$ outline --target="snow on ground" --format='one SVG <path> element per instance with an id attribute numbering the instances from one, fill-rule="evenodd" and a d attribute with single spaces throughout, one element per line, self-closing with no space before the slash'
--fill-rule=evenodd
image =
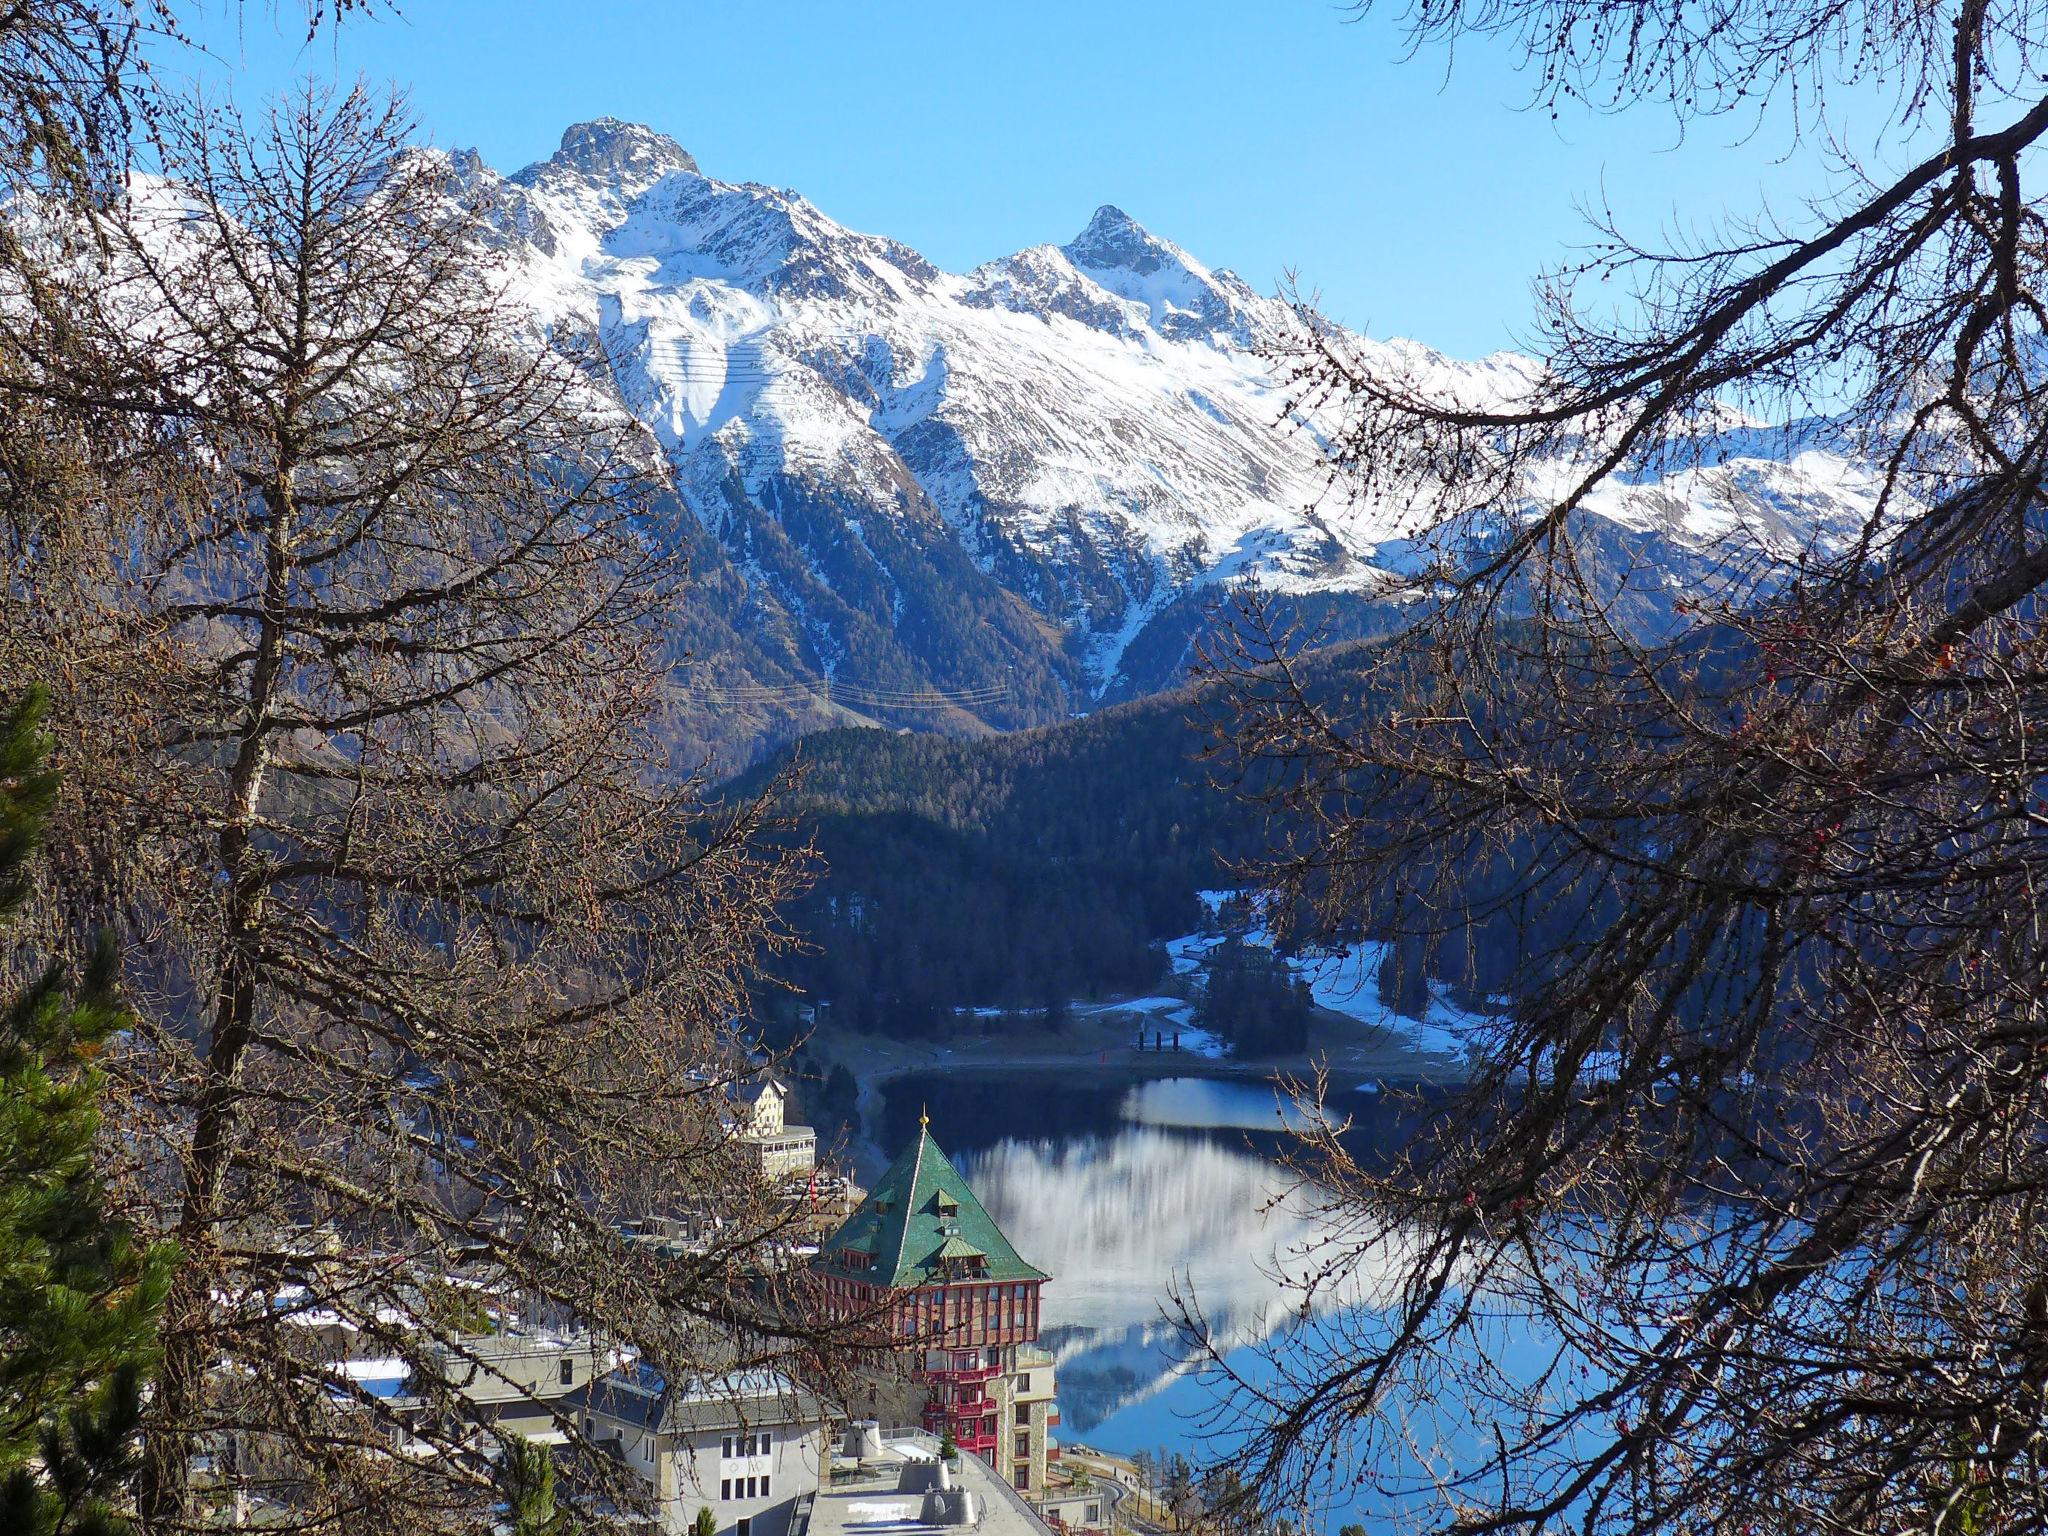
<path id="1" fill-rule="evenodd" d="M 1447 987 L 1433 981 L 1429 983 L 1429 1004 L 1419 1020 L 1394 1011 L 1382 1001 L 1376 979 L 1387 945 L 1365 940 L 1327 953 L 1288 957 L 1290 967 L 1307 978 L 1316 1004 L 1362 1023 L 1405 1037 L 1424 1050 L 1455 1057 L 1465 1055 L 1468 1041 L 1486 1022 L 1483 1016 L 1463 1010 L 1449 1000 Z"/>
<path id="2" fill-rule="evenodd" d="M 1191 1026 L 1180 1026 L 1177 1036 L 1180 1051 L 1212 1059 L 1221 1059 L 1230 1054 L 1231 1048 L 1228 1042 L 1208 1031 Z"/>
<path id="3" fill-rule="evenodd" d="M 1407 1041 L 1424 1051 L 1455 1058 L 1464 1056 L 1472 1036 L 1488 1022 L 1486 1016 L 1456 1006 L 1442 983 L 1429 983 L 1429 1002 L 1422 1018 L 1410 1018 L 1388 1007 L 1381 999 L 1377 977 L 1388 946 L 1381 941 L 1360 941 L 1344 946 L 1319 949 L 1282 957 L 1292 971 L 1307 981 L 1315 1005 Z M 1196 1005 L 1184 996 L 1157 994 L 1132 998 L 1075 1003 L 1071 1010 L 1076 1017 L 1136 1016 L 1144 1030 L 1177 1030 L 1181 1052 L 1218 1060 L 1230 1054 L 1230 1043 L 1193 1023 Z M 1212 954 L 1232 939 L 1270 950 L 1276 946 L 1270 930 L 1256 928 L 1237 934 L 1209 931 L 1180 936 L 1165 944 L 1172 975 L 1200 988 Z M 1197 893 L 1212 920 L 1239 891 L 1206 890 Z M 956 1016 L 996 1017 L 1012 1010 L 986 1008 L 955 1008 Z"/>
<path id="4" fill-rule="evenodd" d="M 1381 999 L 1377 978 L 1388 945 L 1378 941 L 1362 941 L 1283 957 L 1294 973 L 1306 979 L 1317 1006 L 1409 1040 L 1423 1050 L 1455 1057 L 1464 1056 L 1468 1041 L 1487 1020 L 1459 1007 L 1449 1000 L 1448 989 L 1435 982 L 1429 984 L 1430 1001 L 1422 1019 L 1410 1018 L 1391 1009 Z M 1173 975 L 1199 980 L 1211 954 L 1234 936 L 1222 933 L 1197 933 L 1170 940 L 1166 946 Z M 1198 894 L 1213 917 L 1236 891 L 1205 891 Z M 1236 936 L 1245 943 L 1273 949 L 1273 934 L 1260 927 Z"/>
<path id="5" fill-rule="evenodd" d="M 1225 942 L 1225 936 L 1220 934 L 1193 934 L 1169 941 L 1166 946 L 1173 975 L 1194 975 L 1203 969 L 1210 952 Z"/>
<path id="6" fill-rule="evenodd" d="M 1164 1019 L 1170 1023 L 1181 1023 L 1192 1017 L 1192 1008 L 1186 999 L 1176 996 L 1156 995 L 1145 997 L 1085 1004 L 1073 1007 L 1072 1012 L 1079 1016 L 1099 1016 L 1111 1013 L 1135 1013 Z"/>
<path id="7" fill-rule="evenodd" d="M 1101 1017 L 1112 1014 L 1136 1014 L 1145 1030 L 1170 1031 L 1179 1052 L 1220 1060 L 1231 1052 L 1229 1044 L 1218 1036 L 1193 1024 L 1194 1007 L 1186 998 L 1167 995 L 1145 997 L 1079 1005 L 1072 1010 L 1077 1015 Z"/>

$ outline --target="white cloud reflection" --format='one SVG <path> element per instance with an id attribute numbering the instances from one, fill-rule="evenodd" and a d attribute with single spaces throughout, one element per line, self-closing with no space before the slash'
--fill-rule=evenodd
<path id="1" fill-rule="evenodd" d="M 1166 1126 L 1238 1127 L 1264 1103 L 1267 1116 L 1256 1128 L 1278 1129 L 1271 1090 L 1180 1080 L 1142 1085 L 1125 1100 L 1127 1119 L 1144 1120 L 1113 1135 L 1061 1141 L 1008 1139 L 971 1156 L 965 1171 L 983 1202 L 1023 1255 L 1055 1277 L 1045 1293 L 1046 1343 L 1060 1360 L 1060 1393 L 1069 1434 L 1085 1434 L 1116 1410 L 1159 1390 L 1188 1367 L 1190 1351 L 1163 1314 L 1170 1285 L 1194 1296 L 1213 1334 L 1235 1346 L 1260 1341 L 1300 1317 L 1301 1290 L 1284 1276 L 1302 1273 L 1301 1253 L 1316 1239 L 1317 1227 L 1302 1195 L 1288 1192 L 1285 1175 L 1250 1148 L 1226 1138 Z M 1364 1265 L 1349 1286 L 1317 1300 L 1317 1308 L 1384 1301 L 1391 1263 Z"/>

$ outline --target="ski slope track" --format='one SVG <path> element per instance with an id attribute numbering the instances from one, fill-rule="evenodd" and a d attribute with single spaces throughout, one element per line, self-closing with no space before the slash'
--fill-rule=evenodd
<path id="1" fill-rule="evenodd" d="M 1297 600 L 1341 635 L 1389 628 L 1400 616 L 1382 594 L 1388 574 L 1416 569 L 1415 495 L 1365 504 L 1328 492 L 1315 421 L 1291 420 L 1265 351 L 1293 323 L 1287 307 L 1104 206 L 1068 244 L 1035 246 L 958 275 L 896 241 L 846 229 L 794 192 L 707 177 L 679 144 L 646 128 L 606 119 L 569 128 L 556 155 L 507 178 L 462 153 L 457 170 L 494 196 L 515 290 L 547 329 L 598 339 L 616 397 L 658 443 L 679 500 L 674 526 L 697 575 L 684 628 L 692 659 L 677 687 L 716 754 L 740 759 L 816 726 L 857 720 L 960 732 L 1043 724 L 1179 681 L 1215 596 L 1243 577 Z M 1756 423 L 1729 421 L 1726 453 L 1714 467 L 1603 488 L 1593 510 L 1662 563 L 1660 580 L 1683 587 L 1707 542 L 1734 529 L 1787 551 L 1853 522 L 1872 494 L 1867 472 L 1805 442 L 1773 458 Z M 1355 344 L 1476 399 L 1497 399 L 1525 384 L 1536 364 L 1511 355 L 1458 363 L 1410 341 Z"/>

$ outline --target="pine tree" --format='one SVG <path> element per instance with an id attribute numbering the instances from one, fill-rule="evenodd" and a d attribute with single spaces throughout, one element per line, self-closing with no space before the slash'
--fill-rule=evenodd
<path id="1" fill-rule="evenodd" d="M 573 1528 L 566 1513 L 557 1507 L 554 1462 L 547 1449 L 513 1433 L 505 1436 L 501 1469 L 511 1536 L 572 1536 Z"/>
<path id="2" fill-rule="evenodd" d="M 103 1079 L 95 1059 L 128 1019 L 116 995 L 117 962 L 111 937 L 102 937 L 75 989 L 64 966 L 54 962 L 0 1013 L 0 1529 L 40 1536 L 98 1536 L 127 1529 L 118 1512 L 135 1469 L 143 1380 L 155 1356 L 158 1319 L 173 1259 L 169 1247 L 142 1249 L 124 1225 L 112 1219 L 92 1162 Z M 29 864 L 54 806 L 57 788 L 41 726 L 48 699 L 34 689 L 0 719 L 0 919 L 19 911 L 31 891 Z"/>

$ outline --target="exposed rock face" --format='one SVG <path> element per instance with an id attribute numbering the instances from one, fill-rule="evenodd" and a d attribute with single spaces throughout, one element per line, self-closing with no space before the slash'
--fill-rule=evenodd
<path id="1" fill-rule="evenodd" d="M 1292 421 L 1261 350 L 1292 322 L 1288 310 L 1105 205 L 1068 245 L 1039 245 L 963 274 L 944 273 L 902 243 L 845 229 L 794 192 L 707 178 L 681 145 L 644 127 L 603 119 L 569 128 L 557 154 L 506 179 L 466 162 L 461 174 L 494 183 L 510 257 L 541 320 L 559 331 L 598 338 L 618 399 L 646 426 L 672 471 L 697 584 L 687 624 L 697 662 L 681 687 L 726 758 L 837 717 L 958 730 L 1038 724 L 1177 681 L 1212 594 L 1247 575 L 1315 606 L 1342 634 L 1384 628 L 1398 617 L 1373 598 L 1375 582 L 1419 559 L 1405 530 L 1408 497 L 1362 506 L 1326 496 L 1314 422 Z M 1627 531 L 1681 552 L 1725 524 L 1731 486 L 1750 500 L 1767 537 L 1797 544 L 1861 506 L 1868 477 L 1828 452 L 1769 447 L 1752 423 L 1731 424 L 1724 467 L 1617 489 L 1595 509 Z M 1494 398 L 1529 376 L 1526 358 L 1456 363 L 1413 343 L 1360 343 L 1431 377 Z"/>
<path id="2" fill-rule="evenodd" d="M 606 117 L 568 127 L 557 151 L 550 159 L 527 168 L 515 179 L 524 185 L 565 190 L 580 184 L 610 192 L 625 203 L 674 172 L 699 173 L 696 160 L 672 139 L 649 128 Z"/>

